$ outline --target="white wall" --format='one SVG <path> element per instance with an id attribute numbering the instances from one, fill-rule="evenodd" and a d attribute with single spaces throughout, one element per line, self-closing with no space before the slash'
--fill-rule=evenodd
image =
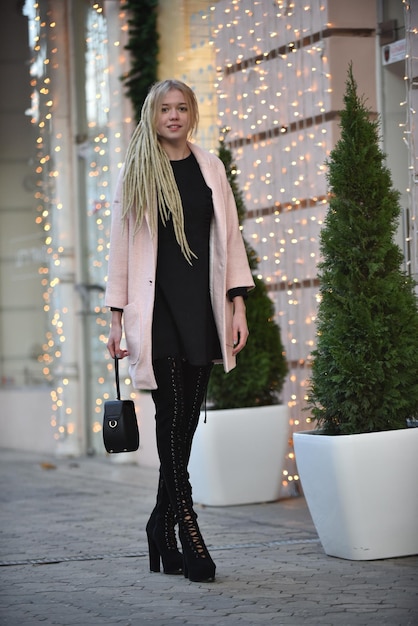
<path id="1" fill-rule="evenodd" d="M 27 451 L 51 455 L 55 453 L 56 445 L 53 428 L 51 426 L 51 401 L 49 389 L 44 387 L 36 389 L 18 389 L 0 390 L 0 444 L 1 448 Z"/>

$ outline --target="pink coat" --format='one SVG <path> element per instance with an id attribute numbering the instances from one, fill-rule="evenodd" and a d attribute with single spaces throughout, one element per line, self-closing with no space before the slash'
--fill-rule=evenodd
<path id="1" fill-rule="evenodd" d="M 123 309 L 123 323 L 130 363 L 129 370 L 134 387 L 140 389 L 155 389 L 156 385 L 152 363 L 152 330 L 157 252 L 157 236 L 152 237 L 147 219 L 133 238 L 134 221 L 130 216 L 124 227 L 121 218 L 122 173 L 121 172 L 115 196 L 112 213 L 108 275 L 105 303 L 109 306 Z M 228 289 L 247 286 L 250 290 L 254 285 L 239 227 L 235 201 L 226 176 L 224 165 L 217 156 L 203 150 L 194 144 L 188 144 L 198 162 L 206 182 L 212 191 L 214 210 L 210 239 L 210 290 L 212 305 L 222 351 L 222 360 L 226 373 L 236 366 L 236 361 L 232 354 L 232 327 L 233 305 L 227 297 Z"/>

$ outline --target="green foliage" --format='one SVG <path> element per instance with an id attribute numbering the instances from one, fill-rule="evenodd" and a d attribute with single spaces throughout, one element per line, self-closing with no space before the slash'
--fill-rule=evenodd
<path id="1" fill-rule="evenodd" d="M 274 307 L 263 282 L 254 276 L 256 286 L 247 299 L 247 318 L 250 334 L 246 347 L 237 357 L 238 366 L 226 375 L 222 366 L 215 366 L 212 372 L 208 389 L 208 400 L 214 409 L 261 406 L 279 403 L 281 392 L 287 372 L 287 366 L 284 349 L 281 340 L 279 327 L 274 320 Z M 236 170 L 233 164 L 231 151 L 225 146 L 225 142 L 221 138 L 218 153 L 225 166 L 228 177 L 236 202 L 241 223 L 245 215 L 245 208 L 242 194 L 238 187 Z M 251 268 L 254 272 L 258 265 L 256 252 L 245 242 Z"/>
<path id="2" fill-rule="evenodd" d="M 322 262 L 319 267 L 321 301 L 319 307 L 317 325 L 318 337 L 313 364 L 309 401 L 314 417 L 326 433 L 352 434 L 402 428 L 406 427 L 406 419 L 418 415 L 418 313 L 413 281 L 401 270 L 402 252 L 393 240 L 401 210 L 398 194 L 392 187 L 391 174 L 384 164 L 384 156 L 379 147 L 379 123 L 370 120 L 369 111 L 357 93 L 357 86 L 350 66 L 346 83 L 345 107 L 341 114 L 341 137 L 330 155 L 328 177 L 331 195 L 330 206 L 321 235 Z"/>
<path id="3" fill-rule="evenodd" d="M 128 0 L 123 7 L 128 11 L 129 39 L 125 49 L 130 50 L 131 60 L 131 68 L 124 80 L 127 90 L 127 95 L 131 100 L 134 108 L 136 121 L 139 121 L 143 104 L 150 88 L 157 81 L 158 55 L 158 45 L 157 14 L 158 0 Z"/>

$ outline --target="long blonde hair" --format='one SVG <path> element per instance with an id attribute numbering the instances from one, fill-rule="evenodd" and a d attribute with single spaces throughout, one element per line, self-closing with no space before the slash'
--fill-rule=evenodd
<path id="1" fill-rule="evenodd" d="M 176 239 L 183 254 L 190 264 L 194 254 L 190 248 L 185 235 L 183 209 L 181 199 L 168 156 L 159 143 L 156 130 L 156 122 L 162 100 L 169 91 L 178 90 L 182 93 L 188 106 L 190 120 L 189 139 L 197 128 L 199 117 L 198 106 L 195 94 L 186 84 L 177 80 L 172 79 L 159 82 L 152 86 L 142 108 L 141 119 L 134 132 L 128 146 L 124 169 L 122 218 L 126 219 L 132 210 L 135 215 L 135 232 L 140 228 L 146 211 L 148 211 L 152 234 L 156 233 L 159 212 L 164 226 L 171 215 Z"/>

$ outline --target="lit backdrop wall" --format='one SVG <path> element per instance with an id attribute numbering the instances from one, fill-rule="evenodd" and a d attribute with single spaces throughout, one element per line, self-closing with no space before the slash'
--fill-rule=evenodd
<path id="1" fill-rule="evenodd" d="M 241 187 L 244 191 L 247 211 L 244 233 L 260 256 L 259 274 L 267 283 L 281 329 L 289 365 L 289 374 L 282 397 L 290 408 L 289 450 L 283 481 L 283 493 L 291 493 L 298 478 L 294 462 L 291 434 L 296 430 L 309 428 L 309 413 L 304 412 L 309 373 L 310 354 L 315 344 L 315 318 L 318 298 L 317 265 L 320 258 L 319 234 L 327 206 L 326 159 L 338 136 L 338 110 L 342 108 L 342 96 L 348 64 L 352 60 L 360 91 L 367 95 L 371 107 L 376 108 L 374 84 L 375 68 L 375 2 L 313 1 L 301 3 L 284 1 L 268 2 L 244 0 L 220 0 L 212 10 L 213 38 L 216 55 L 218 105 L 221 125 L 228 130 L 227 141 L 235 156 Z"/>

